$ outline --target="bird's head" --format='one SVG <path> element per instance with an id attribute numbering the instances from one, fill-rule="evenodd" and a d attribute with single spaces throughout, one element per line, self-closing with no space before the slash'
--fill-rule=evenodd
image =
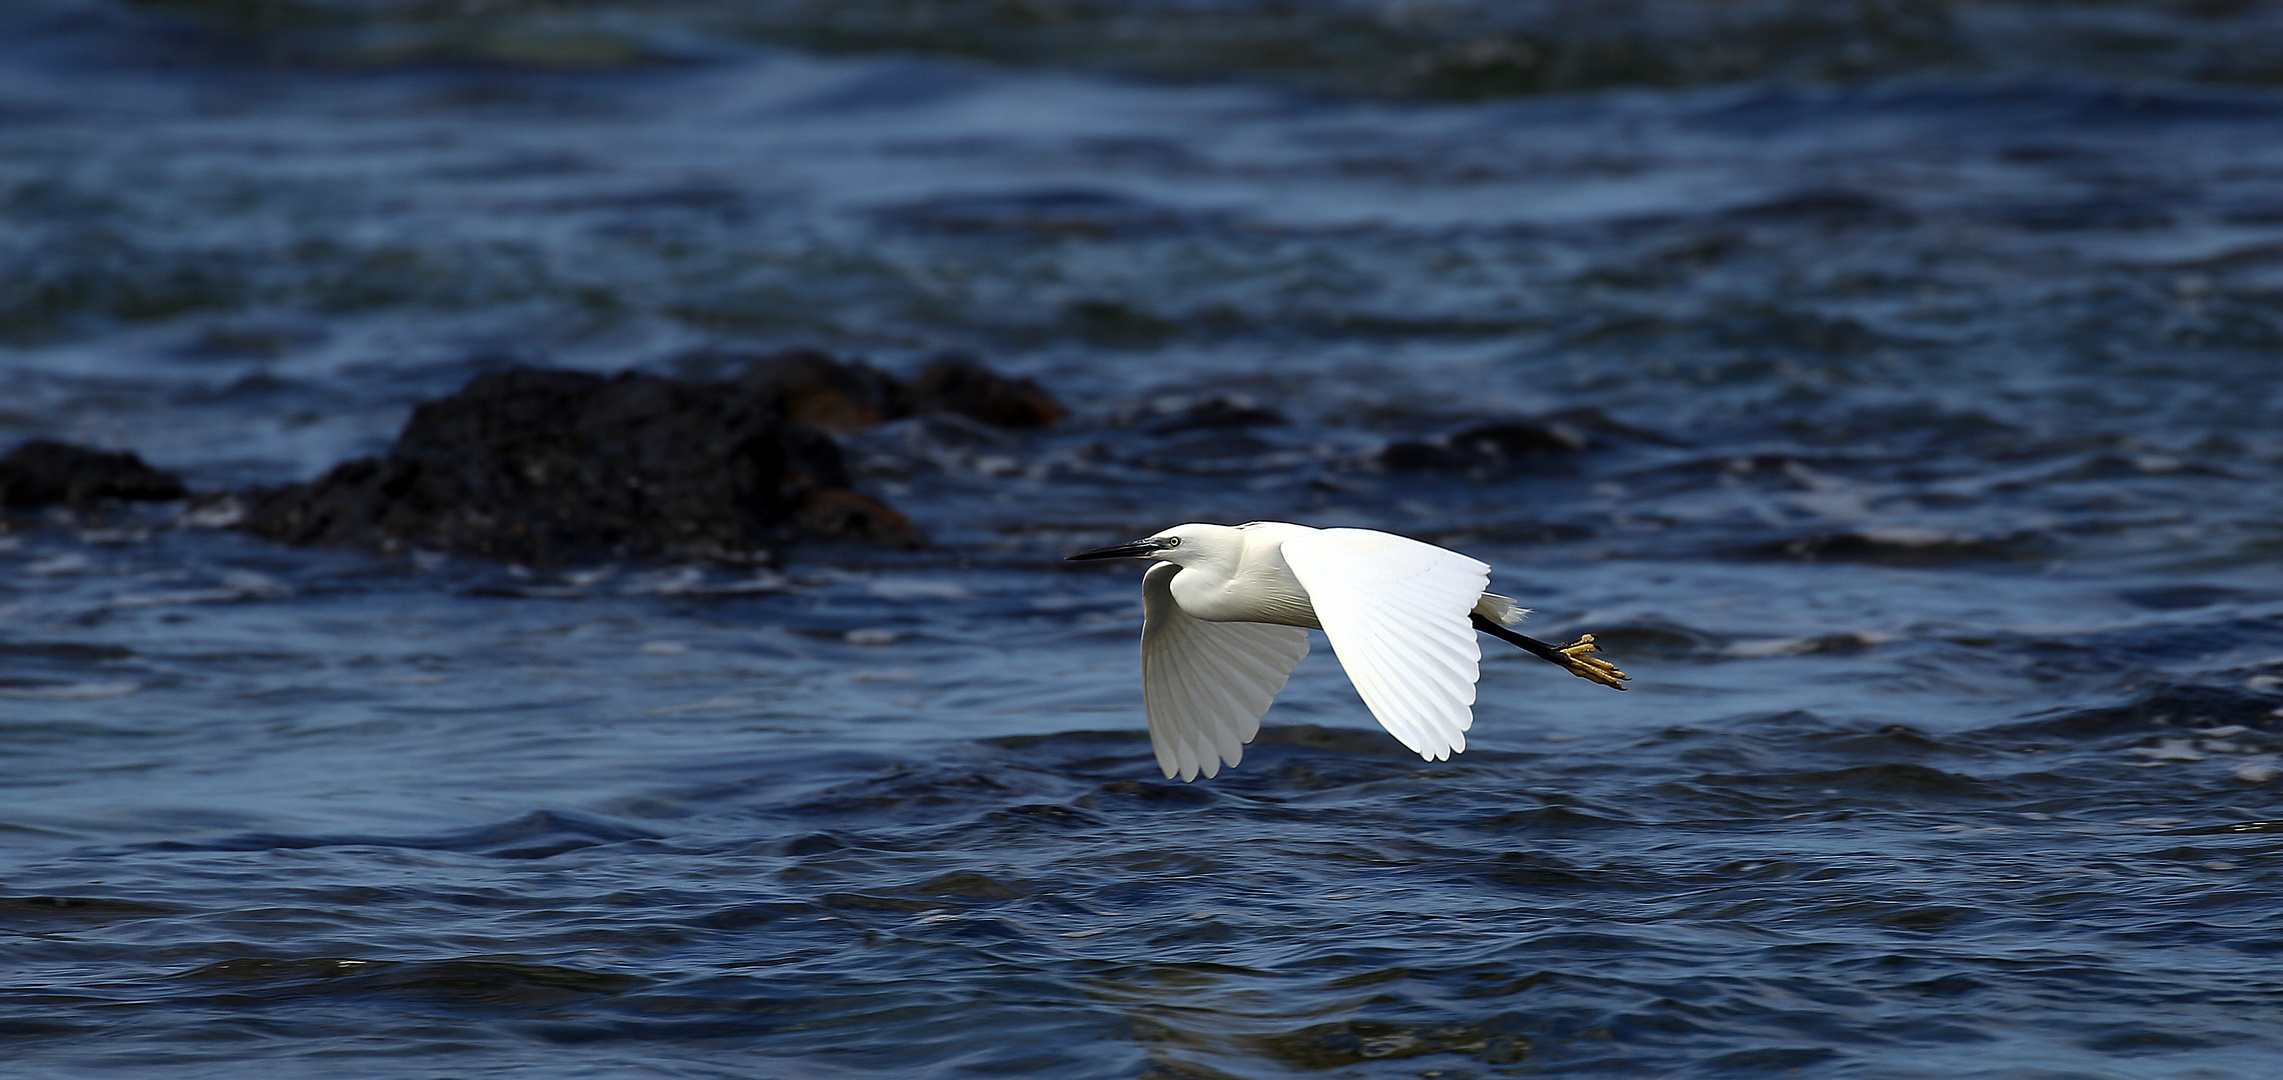
<path id="1" fill-rule="evenodd" d="M 1186 567 L 1235 561 L 1243 546 L 1242 532 L 1239 528 L 1215 524 L 1189 523 L 1168 528 L 1149 537 L 1113 546 L 1077 552 L 1065 557 L 1069 561 L 1121 558 L 1143 558 L 1174 563 Z"/>

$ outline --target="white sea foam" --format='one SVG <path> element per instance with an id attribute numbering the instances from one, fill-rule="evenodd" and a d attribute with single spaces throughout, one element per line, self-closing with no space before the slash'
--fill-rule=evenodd
<path id="1" fill-rule="evenodd" d="M 62 702 L 102 700 L 122 697 L 138 692 L 143 684 L 131 681 L 107 681 L 24 687 L 0 687 L 0 698 Z"/>

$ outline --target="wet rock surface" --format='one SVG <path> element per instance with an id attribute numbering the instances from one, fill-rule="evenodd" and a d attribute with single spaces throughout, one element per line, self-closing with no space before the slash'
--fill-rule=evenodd
<path id="1" fill-rule="evenodd" d="M 799 540 L 845 540 L 896 548 L 924 547 L 927 535 L 902 512 L 852 487 L 850 462 L 835 436 L 914 416 L 953 416 L 986 430 L 1020 430 L 1050 426 L 1069 411 L 1032 379 L 1004 376 L 966 354 L 942 354 L 924 363 L 911 379 L 810 348 L 748 356 L 707 351 L 682 357 L 681 368 L 741 368 L 732 378 L 692 378 L 630 370 L 612 375 L 522 366 L 476 376 L 457 393 L 418 405 L 387 454 L 344 461 L 315 480 L 207 495 L 204 509 L 237 508 L 221 517 L 247 532 L 286 543 L 392 551 L 413 548 L 539 565 L 612 558 L 701 558 L 737 563 L 770 562 L 778 545 Z M 127 452 L 108 452 L 33 438 L 0 459 L 0 509 L 93 508 L 107 501 L 179 500 L 189 494 L 180 479 Z"/>
<path id="2" fill-rule="evenodd" d="M 1482 474 L 1525 465 L 1546 466 L 1588 448 L 1587 438 L 1573 427 L 1561 423 L 1517 420 L 1480 424 L 1434 440 L 1405 440 L 1391 443 L 1378 454 L 1378 462 L 1389 471 Z"/>
<path id="3" fill-rule="evenodd" d="M 457 394 L 419 406 L 387 455 L 344 462 L 317 480 L 245 493 L 245 531 L 290 543 L 394 549 L 408 546 L 534 564 L 617 557 L 694 557 L 736 562 L 769 561 L 774 545 L 796 538 L 854 540 L 903 548 L 924 544 L 924 533 L 887 504 L 852 490 L 842 450 L 826 431 L 867 426 L 894 412 L 902 388 L 882 371 L 804 351 L 764 359 L 733 383 L 626 371 L 615 376 L 520 367 L 479 376 Z M 985 385 L 997 376 L 975 364 Z"/>
<path id="4" fill-rule="evenodd" d="M 182 498 L 187 493 L 179 477 L 148 465 L 137 453 L 100 451 L 50 439 L 39 438 L 25 441 L 0 458 L 0 510 L 34 510 L 58 505 L 81 510 L 108 500 L 135 501 L 162 501 Z"/>
<path id="5" fill-rule="evenodd" d="M 902 381 L 861 361 L 843 363 L 822 352 L 810 349 L 795 349 L 751 359 L 734 383 L 740 393 L 776 399 L 786 421 L 823 431 L 844 432 L 868 427 L 910 413 L 909 391 Z"/>
<path id="6" fill-rule="evenodd" d="M 1069 415 L 1067 409 L 1033 379 L 1005 376 L 965 353 L 942 353 L 926 361 L 908 380 L 859 360 L 842 361 L 815 349 L 794 349 L 750 358 L 708 351 L 685 359 L 703 366 L 744 365 L 735 381 L 739 391 L 776 398 L 788 421 L 824 431 L 846 432 L 916 415 L 952 414 L 995 427 L 1019 430 L 1047 427 Z"/>
<path id="7" fill-rule="evenodd" d="M 926 363 L 911 382 L 910 393 L 913 413 L 952 413 L 1000 428 L 1023 429 L 1046 427 L 1067 415 L 1067 410 L 1033 380 L 1000 375 L 973 358 L 962 354 L 945 354 Z"/>

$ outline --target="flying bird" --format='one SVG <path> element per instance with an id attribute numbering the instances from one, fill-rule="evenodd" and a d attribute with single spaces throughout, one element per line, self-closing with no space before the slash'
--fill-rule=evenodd
<path id="1" fill-rule="evenodd" d="M 1070 554 L 1068 560 L 1138 558 L 1156 561 L 1144 575 L 1143 692 L 1153 746 L 1163 774 L 1187 781 L 1238 764 L 1263 715 L 1309 648 L 1307 629 L 1322 628 L 1355 687 L 1375 718 L 1404 745 L 1432 762 L 1464 750 L 1479 673 L 1479 629 L 1578 675 L 1622 691 L 1627 675 L 1599 657 L 1592 634 L 1560 647 L 1508 630 L 1528 613 L 1509 598 L 1486 592 L 1490 567 L 1474 558 L 1396 534 L 1352 528 L 1319 529 L 1277 521 L 1243 525 L 1182 524 L 1141 540 Z"/>

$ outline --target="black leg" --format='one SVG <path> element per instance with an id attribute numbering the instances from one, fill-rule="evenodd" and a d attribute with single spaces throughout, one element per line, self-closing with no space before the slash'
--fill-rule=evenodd
<path id="1" fill-rule="evenodd" d="M 1549 662 L 1567 668 L 1571 660 L 1551 644 L 1508 629 L 1493 622 L 1478 612 L 1470 613 L 1471 624 L 1477 629 L 1512 644 Z"/>
<path id="2" fill-rule="evenodd" d="M 1628 677 L 1607 662 L 1585 655 L 1598 650 L 1593 646 L 1590 634 L 1568 647 L 1558 647 L 1499 625 L 1477 612 L 1472 612 L 1469 619 L 1475 628 L 1507 642 L 1579 676 L 1619 690 L 1627 689 L 1619 681 Z"/>

